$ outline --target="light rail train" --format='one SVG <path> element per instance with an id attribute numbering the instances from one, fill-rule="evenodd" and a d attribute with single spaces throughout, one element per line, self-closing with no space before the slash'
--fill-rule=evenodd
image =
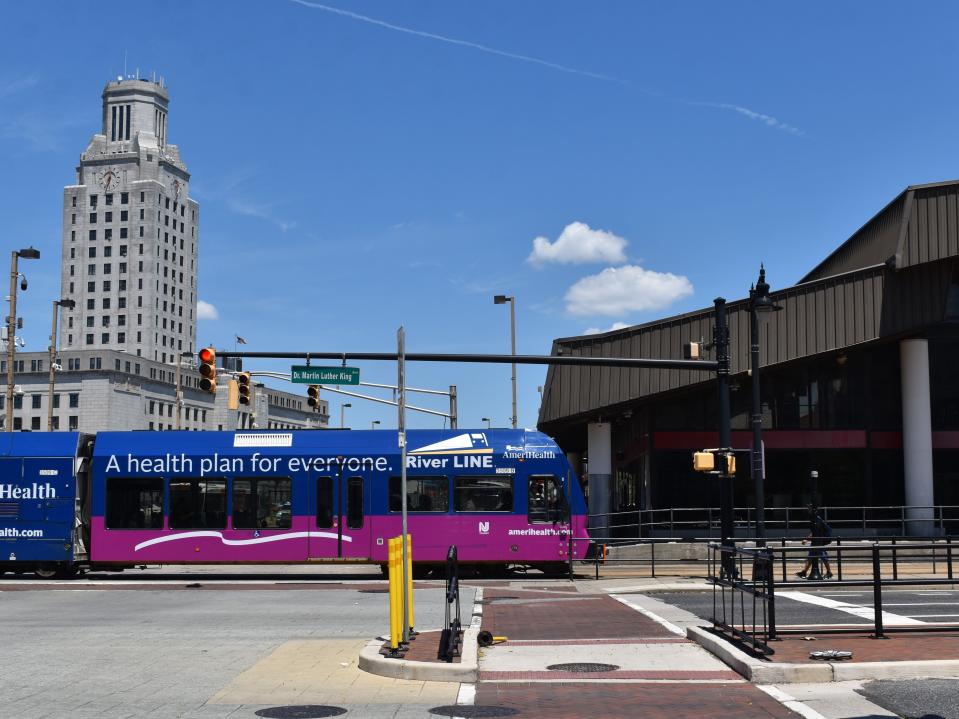
<path id="1" fill-rule="evenodd" d="M 118 570 L 146 564 L 281 564 L 323 562 L 387 563 L 387 539 L 400 533 L 402 499 L 397 431 L 251 431 L 231 432 L 101 432 L 94 436 L 75 433 L 0 433 L 0 572 L 33 572 L 42 577 L 70 577 L 85 569 Z M 586 537 L 586 504 L 580 484 L 559 447 L 547 436 L 532 430 L 413 430 L 407 432 L 407 509 L 414 559 L 420 569 L 444 561 L 449 545 L 457 545 L 461 564 L 531 565 L 556 572 L 569 561 L 570 536 Z M 575 542 L 574 560 L 585 554 L 585 543 Z"/>

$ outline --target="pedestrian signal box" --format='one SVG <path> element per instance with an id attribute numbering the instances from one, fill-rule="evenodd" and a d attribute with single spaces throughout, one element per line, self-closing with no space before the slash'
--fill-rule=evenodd
<path id="1" fill-rule="evenodd" d="M 696 472 L 707 472 L 715 470 L 715 455 L 711 452 L 695 452 L 693 455 L 693 467 Z"/>

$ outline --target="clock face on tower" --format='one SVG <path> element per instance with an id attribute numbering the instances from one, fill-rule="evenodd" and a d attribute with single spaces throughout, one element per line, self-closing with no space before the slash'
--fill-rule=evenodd
<path id="1" fill-rule="evenodd" d="M 114 167 L 107 167 L 101 171 L 98 177 L 98 182 L 105 190 L 110 191 L 115 189 L 119 185 L 120 181 L 119 170 Z"/>

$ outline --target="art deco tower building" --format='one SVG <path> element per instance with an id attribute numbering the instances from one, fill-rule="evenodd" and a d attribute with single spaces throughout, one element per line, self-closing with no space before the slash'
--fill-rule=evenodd
<path id="1" fill-rule="evenodd" d="M 181 353 L 196 350 L 197 275 L 199 206 L 189 195 L 190 176 L 176 146 L 167 142 L 168 92 L 159 82 L 135 79 L 108 82 L 102 94 L 102 126 L 81 156 L 75 185 L 64 187 L 61 298 L 75 300 L 75 309 L 64 309 L 60 332 L 61 351 L 115 349 L 163 363 L 171 362 Z"/>

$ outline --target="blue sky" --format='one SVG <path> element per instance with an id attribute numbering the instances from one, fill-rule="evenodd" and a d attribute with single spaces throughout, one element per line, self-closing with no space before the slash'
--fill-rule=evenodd
<path id="1" fill-rule="evenodd" d="M 18 299 L 29 349 L 46 348 L 51 299 L 58 297 L 61 193 L 98 123 L 102 85 L 122 72 L 164 75 L 171 95 L 169 134 L 193 174 L 191 193 L 201 204 L 199 296 L 217 309 L 217 318 L 200 321 L 198 342 L 229 346 L 239 333 L 253 350 L 392 351 L 398 325 L 406 325 L 409 351 L 508 352 L 508 308 L 492 305 L 493 294 L 516 295 L 519 353 L 547 354 L 552 339 L 671 315 L 745 295 L 763 260 L 773 289 L 792 284 L 907 185 L 956 178 L 958 6 L 928 1 L 908 12 L 898 3 L 508 2 L 339 0 L 331 5 L 285 0 L 255 2 L 125 3 L 107 12 L 101 3 L 17 3 L 4 8 L 5 41 L 0 48 L 0 153 L 4 178 L 0 210 L 7 248 L 34 244 L 44 257 L 25 266 L 31 288 Z M 509 366 L 411 365 L 407 381 L 421 387 L 459 386 L 461 426 L 480 425 L 483 416 L 504 427 L 510 415 Z M 519 368 L 520 422 L 534 426 L 544 368 Z M 359 428 L 376 419 L 395 427 L 395 409 L 354 400 L 347 423 Z M 364 381 L 395 382 L 395 366 L 363 363 Z M 439 419 L 412 415 L 412 426 L 440 426 Z M 412 396 L 414 402 L 441 409 L 443 403 Z M 257 369 L 283 369 L 286 363 L 261 363 Z"/>

